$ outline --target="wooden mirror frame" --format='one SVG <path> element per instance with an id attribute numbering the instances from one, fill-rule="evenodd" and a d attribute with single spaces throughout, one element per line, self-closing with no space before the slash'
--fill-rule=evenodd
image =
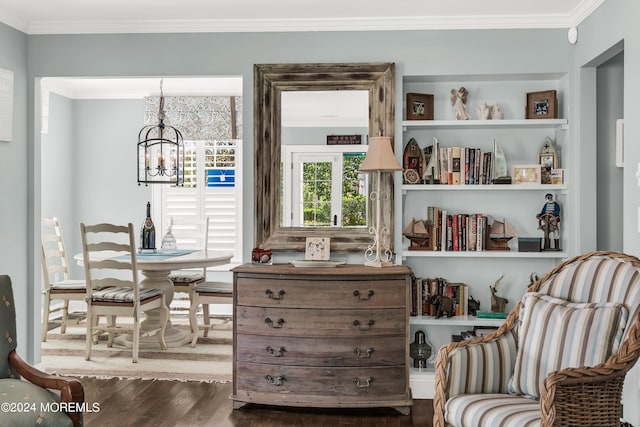
<path id="1" fill-rule="evenodd" d="M 281 92 L 289 91 L 367 90 L 369 94 L 369 134 L 394 137 L 395 91 L 395 68 L 393 63 L 346 63 L 332 64 L 311 63 L 307 64 L 254 64 L 254 151 L 255 177 L 255 246 L 276 251 L 304 251 L 306 237 L 330 237 L 332 251 L 351 252 L 364 251 L 374 240 L 368 229 L 372 225 L 373 211 L 370 201 L 367 196 L 368 210 L 367 227 L 359 228 L 303 227 L 281 227 L 280 222 L 281 215 L 280 202 L 281 133 Z M 383 211 L 383 220 L 390 232 L 390 245 L 393 246 L 393 174 L 385 174 L 380 191 L 389 195 L 389 208 Z M 370 176 L 369 186 L 374 184 Z"/>

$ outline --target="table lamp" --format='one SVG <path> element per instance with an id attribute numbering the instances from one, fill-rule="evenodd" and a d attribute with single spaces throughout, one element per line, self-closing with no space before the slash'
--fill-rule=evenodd
<path id="1" fill-rule="evenodd" d="M 388 226 L 382 223 L 382 204 L 384 200 L 389 200 L 390 194 L 381 194 L 380 188 L 382 176 L 382 172 L 390 172 L 402 170 L 394 155 L 391 144 L 391 138 L 383 136 L 369 137 L 369 147 L 366 156 L 359 169 L 362 172 L 375 172 L 375 177 L 371 183 L 376 188 L 370 191 L 369 197 L 371 201 L 375 202 L 375 209 L 374 224 L 369 227 L 369 231 L 374 237 L 373 243 L 369 245 L 365 252 L 365 266 L 384 267 L 392 265 L 392 253 L 390 247 L 390 240 L 391 238 Z M 394 207 L 387 207 L 391 209 Z"/>

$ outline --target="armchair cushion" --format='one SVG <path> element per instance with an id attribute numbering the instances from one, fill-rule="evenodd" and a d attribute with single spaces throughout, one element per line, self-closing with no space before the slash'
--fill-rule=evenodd
<path id="1" fill-rule="evenodd" d="M 521 324 L 519 334 L 518 349 L 513 376 L 509 384 L 509 393 L 522 395 L 536 399 L 540 397 L 540 386 L 549 373 L 571 367 L 594 366 L 604 362 L 617 351 L 624 333 L 629 311 L 621 303 L 573 303 L 539 293 L 529 292 L 523 298 L 520 314 Z"/>
<path id="2" fill-rule="evenodd" d="M 515 365 L 517 348 L 516 343 L 516 334 L 512 331 L 507 331 L 506 333 L 491 341 L 461 346 L 451 352 L 450 357 L 447 389 L 450 397 L 460 394 L 489 393 L 506 393 Z"/>
<path id="3" fill-rule="evenodd" d="M 539 427 L 541 422 L 540 402 L 520 396 L 516 396 L 501 394 L 478 394 L 466 395 L 462 394 L 448 400 L 445 406 L 445 420 L 450 425 L 458 427 L 470 426 L 485 427 Z"/>
<path id="4" fill-rule="evenodd" d="M 49 390 L 19 379 L 6 378 L 0 380 L 0 404 L 6 403 L 15 407 L 10 406 L 0 412 L 0 425 L 5 426 L 15 426 L 24 425 L 44 427 L 50 426 L 55 427 L 72 426 L 73 424 L 71 419 L 58 404 L 60 400 L 57 394 Z"/>

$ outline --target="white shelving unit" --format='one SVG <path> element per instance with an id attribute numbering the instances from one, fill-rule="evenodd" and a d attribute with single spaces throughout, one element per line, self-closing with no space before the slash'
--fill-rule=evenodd
<path id="1" fill-rule="evenodd" d="M 566 107 L 561 103 L 566 97 L 566 76 L 559 74 L 529 74 L 525 75 L 421 76 L 403 76 L 403 107 L 408 92 L 434 94 L 434 120 L 402 120 L 403 146 L 413 137 L 423 150 L 436 137 L 440 147 L 478 147 L 485 151 L 492 150 L 494 139 L 498 142 L 506 155 L 508 166 L 538 164 L 538 150 L 547 136 L 555 140 L 560 152 L 560 167 L 565 168 L 565 183 L 552 185 L 518 184 L 464 185 L 405 184 L 395 191 L 402 201 L 401 223 L 396 226 L 401 230 L 413 219 L 425 219 L 427 206 L 437 206 L 451 213 L 484 213 L 495 219 L 508 219 L 521 237 L 541 237 L 535 217 L 544 203 L 544 195 L 549 192 L 557 195 L 562 206 L 562 221 L 569 223 L 572 211 L 568 204 L 571 180 L 566 172 L 570 165 L 567 161 L 569 124 L 567 119 L 525 119 L 526 93 L 554 89 L 559 93 L 558 117 L 566 117 Z M 423 278 L 441 277 L 451 282 L 462 282 L 468 285 L 470 295 L 481 302 L 481 310 L 488 311 L 490 306 L 489 286 L 504 272 L 506 283 L 500 283 L 499 294 L 509 299 L 507 310 L 511 309 L 527 289 L 529 273 L 542 274 L 569 256 L 571 239 L 562 226 L 562 251 L 519 252 L 513 242 L 510 251 L 430 251 L 408 250 L 408 240 L 403 238 L 402 249 L 398 251 L 403 264 L 411 266 L 416 276 Z M 498 327 L 503 323 L 503 319 L 478 319 L 472 316 L 461 316 L 437 319 L 428 316 L 410 317 L 410 343 L 414 340 L 415 331 L 422 329 L 436 352 L 439 347 L 451 342 L 451 335 L 478 326 Z M 434 391 L 434 355 L 427 369 L 411 368 L 410 383 L 414 398 L 432 398 Z M 450 90 L 461 86 L 466 87 L 470 93 L 467 109 L 473 120 L 456 120 L 450 102 Z M 474 120 L 477 109 L 483 101 L 500 104 L 505 120 Z"/>

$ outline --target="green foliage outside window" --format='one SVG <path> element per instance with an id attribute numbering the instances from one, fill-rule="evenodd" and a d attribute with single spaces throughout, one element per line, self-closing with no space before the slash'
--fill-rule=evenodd
<path id="1" fill-rule="evenodd" d="M 330 162 L 318 162 L 316 163 L 305 163 L 303 167 L 303 225 L 308 226 L 333 226 L 331 216 L 331 186 L 332 182 Z M 342 203 L 342 226 L 366 226 L 366 196 L 360 179 L 358 170 L 364 158 L 362 154 L 343 156 Z"/>

